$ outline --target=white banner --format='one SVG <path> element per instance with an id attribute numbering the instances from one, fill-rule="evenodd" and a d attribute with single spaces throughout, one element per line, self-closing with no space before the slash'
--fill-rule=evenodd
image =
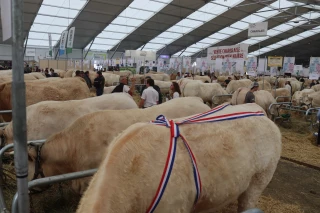
<path id="1" fill-rule="evenodd" d="M 67 53 L 72 53 L 73 43 L 74 41 L 75 27 L 74 27 L 70 28 L 70 29 L 68 33 L 67 46 Z"/>
<path id="2" fill-rule="evenodd" d="M 170 68 L 175 69 L 177 70 L 182 64 L 182 58 L 180 57 L 176 57 L 174 58 L 170 58 Z"/>
<path id="3" fill-rule="evenodd" d="M 278 72 L 278 67 L 270 67 L 270 76 L 277 76 Z"/>
<path id="4" fill-rule="evenodd" d="M 267 59 L 265 58 L 259 58 L 258 62 L 258 66 L 257 71 L 259 74 L 266 74 L 267 68 Z"/>
<path id="5" fill-rule="evenodd" d="M 59 49 L 60 51 L 59 55 L 63 55 L 64 53 L 65 52 L 67 39 L 68 31 L 63 31 L 61 35 L 60 41 L 60 45 Z"/>
<path id="6" fill-rule="evenodd" d="M 28 57 L 34 56 L 32 57 L 36 56 L 36 50 L 34 49 L 26 49 L 25 56 L 30 56 Z"/>
<path id="7" fill-rule="evenodd" d="M 309 73 L 309 79 L 314 80 L 318 80 L 320 75 L 316 73 Z"/>
<path id="8" fill-rule="evenodd" d="M 294 65 L 294 71 L 293 75 L 295 76 L 299 76 L 303 75 L 303 66 L 301 65 Z"/>
<path id="9" fill-rule="evenodd" d="M 283 72 L 285 73 L 289 73 L 293 74 L 294 71 L 295 57 L 284 57 L 283 64 Z"/>
<path id="10" fill-rule="evenodd" d="M 2 29 L 2 35 L 3 39 L 1 40 L 5 41 L 11 38 L 12 36 L 12 27 L 11 22 L 12 24 L 11 17 L 12 17 L 11 14 L 12 9 L 11 8 L 11 0 L 1 0 L 0 3 L 0 9 Z"/>
<path id="11" fill-rule="evenodd" d="M 157 62 L 157 67 L 158 71 L 162 70 L 164 67 L 164 59 L 160 58 L 159 58 Z"/>
<path id="12" fill-rule="evenodd" d="M 320 75 L 320 57 L 311 57 L 310 59 L 309 74 L 316 74 Z"/>
<path id="13" fill-rule="evenodd" d="M 257 57 L 251 57 L 247 59 L 246 62 L 246 70 L 248 73 L 251 72 L 256 72 L 257 70 Z"/>
<path id="14" fill-rule="evenodd" d="M 248 33 L 248 37 L 254 37 L 267 36 L 268 26 L 268 22 L 259 22 L 261 23 L 257 23 L 249 24 Z"/>
<path id="15" fill-rule="evenodd" d="M 192 65 L 191 62 L 191 57 L 183 57 L 183 68 L 190 69 Z"/>
<path id="16" fill-rule="evenodd" d="M 238 44 L 236 45 L 230 46 L 226 46 L 214 47 L 208 48 L 207 53 L 207 58 L 208 62 L 215 60 L 218 58 L 230 58 L 237 59 L 241 58 L 243 59 L 247 58 L 248 50 L 248 44 Z"/>

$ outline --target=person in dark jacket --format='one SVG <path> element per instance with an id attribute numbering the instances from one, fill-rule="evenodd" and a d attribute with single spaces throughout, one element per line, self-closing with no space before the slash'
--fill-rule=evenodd
<path id="1" fill-rule="evenodd" d="M 92 83 L 89 77 L 89 71 L 87 71 L 84 73 L 84 77 L 83 77 L 85 80 L 89 88 L 92 88 Z"/>
<path id="2" fill-rule="evenodd" d="M 161 104 L 162 102 L 162 94 L 160 89 L 159 86 L 155 85 L 153 87 L 159 94 L 159 99 L 158 104 Z M 143 91 L 147 88 L 145 84 L 142 88 L 141 92 L 140 90 L 140 95 L 142 96 Z M 149 76 L 146 76 L 145 79 L 146 82 L 147 80 L 148 79 L 153 79 Z"/>
<path id="3" fill-rule="evenodd" d="M 131 95 L 132 96 L 135 89 L 135 79 L 132 79 L 132 83 L 130 87 L 128 85 L 128 77 L 124 76 L 121 76 L 120 79 L 119 85 L 116 86 L 112 92 L 113 93 L 127 93 Z"/>
<path id="4" fill-rule="evenodd" d="M 51 77 L 59 77 L 59 75 L 53 71 L 55 70 L 51 68 L 50 71 L 51 73 Z"/>
<path id="5" fill-rule="evenodd" d="M 48 68 L 47 70 L 46 68 L 45 73 L 46 78 L 51 77 L 51 76 L 48 72 Z"/>
<path id="6" fill-rule="evenodd" d="M 103 93 L 105 83 L 105 79 L 104 76 L 103 76 L 101 71 L 98 71 L 97 74 L 97 78 L 94 79 L 94 86 L 96 89 L 96 94 L 97 96 L 101 96 Z"/>
<path id="7" fill-rule="evenodd" d="M 250 87 L 250 91 L 248 91 L 245 97 L 245 101 L 243 102 L 248 103 L 255 103 L 255 97 L 254 92 L 258 90 L 259 88 L 259 84 L 257 82 L 253 82 Z"/>

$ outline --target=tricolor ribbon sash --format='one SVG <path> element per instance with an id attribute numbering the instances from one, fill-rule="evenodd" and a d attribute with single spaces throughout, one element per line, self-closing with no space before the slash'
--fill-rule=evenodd
<path id="1" fill-rule="evenodd" d="M 192 124 L 213 122 L 217 122 L 221 121 L 238 119 L 255 116 L 264 116 L 264 113 L 260 111 L 256 112 L 242 112 L 226 114 L 217 116 L 206 117 L 222 110 L 230 104 L 226 105 L 221 105 L 214 108 L 207 112 L 198 114 L 180 122 L 175 123 L 173 120 L 168 120 L 165 116 L 161 115 L 156 118 L 156 120 L 150 123 L 163 126 L 170 128 L 171 139 L 165 166 L 158 188 L 152 202 L 147 210 L 147 213 L 151 213 L 155 210 L 161 199 L 165 190 L 171 174 L 175 158 L 176 153 L 176 149 L 178 137 L 181 137 L 188 152 L 192 163 L 195 183 L 196 189 L 196 195 L 194 203 L 194 208 L 200 198 L 202 188 L 200 176 L 197 165 L 195 157 L 187 141 L 180 133 L 178 125 L 185 124 Z"/>

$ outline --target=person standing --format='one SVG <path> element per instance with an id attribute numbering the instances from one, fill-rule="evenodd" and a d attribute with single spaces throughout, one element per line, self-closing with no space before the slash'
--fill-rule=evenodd
<path id="1" fill-rule="evenodd" d="M 104 76 L 103 76 L 101 71 L 99 71 L 97 72 L 97 76 L 94 80 L 94 86 L 96 89 L 96 94 L 97 96 L 101 96 L 103 93 L 105 83 L 105 79 Z"/>
<path id="2" fill-rule="evenodd" d="M 146 86 L 147 87 L 143 92 L 141 98 L 140 105 L 139 103 L 139 108 L 146 108 L 151 107 L 158 104 L 159 100 L 159 95 L 157 91 L 153 88 L 154 84 L 154 80 L 152 79 L 147 79 Z"/>
<path id="3" fill-rule="evenodd" d="M 128 85 L 128 78 L 124 76 L 122 76 L 120 77 L 120 81 L 119 85 L 116 86 L 112 92 L 113 93 L 128 93 L 132 96 L 135 89 L 135 81 L 134 77 L 132 80 L 132 84 L 130 88 Z"/>
<path id="4" fill-rule="evenodd" d="M 181 94 L 180 88 L 178 84 L 179 83 L 173 82 L 172 81 L 172 85 L 170 87 L 171 92 L 170 96 L 170 100 L 171 99 L 179 98 Z"/>
<path id="5" fill-rule="evenodd" d="M 154 85 L 153 88 L 158 92 L 159 98 L 158 104 L 161 104 L 162 102 L 162 95 L 160 87 L 156 85 Z M 146 85 L 144 85 L 141 90 L 140 95 L 142 96 L 143 91 L 146 89 Z M 153 79 L 149 76 L 146 76 L 145 79 L 145 84 L 148 79 Z"/>
<path id="6" fill-rule="evenodd" d="M 250 91 L 248 91 L 245 97 L 245 103 L 255 103 L 255 95 L 252 93 L 258 90 L 259 88 L 259 84 L 256 82 L 254 82 L 251 84 Z"/>

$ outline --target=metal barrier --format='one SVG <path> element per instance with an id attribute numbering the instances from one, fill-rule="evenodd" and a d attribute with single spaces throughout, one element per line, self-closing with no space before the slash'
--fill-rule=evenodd
<path id="1" fill-rule="evenodd" d="M 280 102 L 278 103 L 274 103 L 270 104 L 269 108 L 268 109 L 269 114 L 272 116 L 272 120 L 275 122 L 278 119 L 282 119 L 282 116 L 281 118 L 279 110 L 282 109 L 282 106 L 288 107 L 286 106 L 290 106 L 289 107 L 293 104 L 290 102 Z M 272 110 L 273 107 L 277 107 L 276 109 L 277 115 L 273 112 L 276 112 Z"/>
<path id="2" fill-rule="evenodd" d="M 219 105 L 219 103 L 215 103 L 214 99 L 220 97 L 232 97 L 232 94 L 227 94 L 223 95 L 217 95 L 212 97 L 212 106 L 214 107 Z"/>
<path id="3" fill-rule="evenodd" d="M 34 187 L 47 185 L 61 182 L 71 180 L 78 179 L 94 175 L 97 171 L 97 169 L 93 169 L 89 170 L 71 173 L 60 175 L 54 176 L 38 179 L 28 182 L 28 188 L 29 190 Z M 18 213 L 18 194 L 16 193 L 13 198 L 11 212 L 14 213 Z"/>
<path id="4" fill-rule="evenodd" d="M 12 110 L 2 110 L 1 112 L 0 110 L 0 114 L 3 114 L 12 113 Z"/>
<path id="5" fill-rule="evenodd" d="M 5 123 L 0 123 L 0 127 L 4 127 L 8 125 L 10 122 L 3 122 Z"/>
<path id="6" fill-rule="evenodd" d="M 310 129 L 311 131 L 316 124 L 317 126 L 317 117 L 315 116 L 315 119 L 313 119 L 312 115 L 315 115 L 317 114 L 318 110 L 320 110 L 320 107 L 316 107 L 318 108 L 310 108 L 306 111 L 305 116 L 307 122 L 310 122 Z"/>
<path id="7" fill-rule="evenodd" d="M 289 102 L 293 101 L 292 100 L 292 96 L 277 96 L 275 99 L 277 103 L 278 101 L 278 99 L 281 98 L 289 98 Z M 280 103 L 280 102 L 279 101 L 279 103 Z"/>
<path id="8" fill-rule="evenodd" d="M 6 212 L 8 211 L 6 207 L 6 205 L 4 199 L 2 187 L 3 185 L 3 166 L 2 161 L 4 153 L 8 150 L 14 147 L 14 144 L 9 144 L 5 146 L 0 150 L 0 212 Z M 28 141 L 28 145 L 33 144 L 38 145 L 42 144 L 47 140 L 35 140 L 33 141 Z"/>

